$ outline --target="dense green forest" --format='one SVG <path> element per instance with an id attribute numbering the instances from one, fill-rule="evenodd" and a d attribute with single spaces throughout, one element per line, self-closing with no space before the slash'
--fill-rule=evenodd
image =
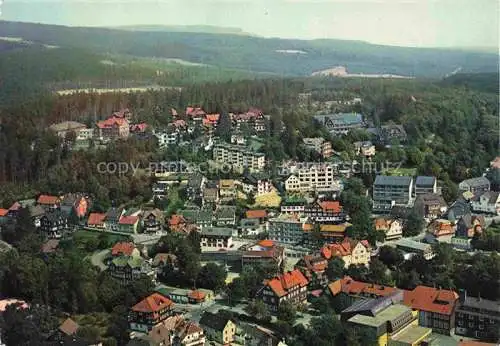
<path id="1" fill-rule="evenodd" d="M 148 32 L 117 30 L 98 28 L 75 28 L 60 26 L 0 21 L 0 30 L 3 36 L 23 38 L 25 40 L 68 48 L 84 48 L 97 53 L 109 53 L 148 57 L 178 58 L 197 63 L 201 63 L 226 68 L 231 68 L 257 72 L 268 72 L 283 75 L 307 76 L 313 72 L 338 66 L 346 66 L 351 73 L 385 73 L 424 77 L 442 77 L 460 68 L 465 72 L 493 72 L 498 70 L 498 56 L 493 54 L 455 50 L 393 47 L 374 45 L 357 41 L 327 40 L 304 40 L 270 39 L 239 35 L 177 32 Z M 289 54 L 277 52 L 279 50 L 300 50 L 307 54 Z"/>

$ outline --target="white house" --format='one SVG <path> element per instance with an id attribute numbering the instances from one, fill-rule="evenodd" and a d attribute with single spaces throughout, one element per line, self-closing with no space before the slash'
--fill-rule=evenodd
<path id="1" fill-rule="evenodd" d="M 178 132 L 171 132 L 163 131 L 161 132 L 155 132 L 154 135 L 158 140 L 158 143 L 159 147 L 165 147 L 169 145 L 175 144 L 179 142 L 180 137 Z"/>
<path id="2" fill-rule="evenodd" d="M 474 212 L 480 212 L 492 214 L 496 215 L 500 215 L 500 193 L 498 192 L 489 191 L 484 193 L 477 198 L 476 198 L 471 201 L 471 205 Z"/>
<path id="3" fill-rule="evenodd" d="M 385 234 L 385 240 L 396 240 L 402 238 L 403 231 L 402 233 L 403 228 L 401 222 L 397 220 L 383 218 L 379 218 L 375 220 L 375 229 L 378 231 L 383 231 Z"/>

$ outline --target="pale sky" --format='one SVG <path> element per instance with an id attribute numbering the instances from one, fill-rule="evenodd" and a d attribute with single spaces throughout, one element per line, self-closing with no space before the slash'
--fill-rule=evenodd
<path id="1" fill-rule="evenodd" d="M 49 2 L 42 0 L 3 0 L 1 19 L 78 26 L 112 26 L 146 24 L 151 25 L 210 25 L 240 28 L 244 31 L 267 37 L 298 38 L 302 39 L 329 38 L 361 40 L 379 44 L 426 47 L 498 47 L 499 37 L 499 0 L 493 0 L 156 0 L 57 0 Z"/>

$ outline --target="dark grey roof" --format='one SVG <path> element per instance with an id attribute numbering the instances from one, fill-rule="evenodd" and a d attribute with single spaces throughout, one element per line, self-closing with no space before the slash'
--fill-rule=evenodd
<path id="1" fill-rule="evenodd" d="M 228 318 L 216 313 L 204 312 L 199 322 L 199 323 L 202 327 L 205 326 L 214 330 L 221 331 L 222 331 L 230 320 Z"/>
<path id="2" fill-rule="evenodd" d="M 118 219 L 121 215 L 122 214 L 124 209 L 122 208 L 118 208 L 112 207 L 107 211 L 106 216 L 107 219 Z"/>
<path id="3" fill-rule="evenodd" d="M 375 180 L 374 185 L 378 185 L 399 186 L 407 186 L 411 185 L 412 177 L 406 176 L 388 176 L 378 175 Z"/>
<path id="4" fill-rule="evenodd" d="M 253 227 L 257 228 L 259 225 L 259 219 L 249 218 L 243 218 L 245 219 L 241 219 L 240 224 L 241 227 Z"/>
<path id="5" fill-rule="evenodd" d="M 59 210 L 55 210 L 45 214 L 42 218 L 46 218 L 47 219 L 51 222 L 56 222 L 62 220 L 67 219 L 67 217 L 64 213 Z"/>
<path id="6" fill-rule="evenodd" d="M 485 177 L 477 177 L 475 178 L 467 179 L 461 182 L 460 184 L 466 184 L 472 187 L 474 187 L 486 185 L 490 184 L 490 181 Z"/>
<path id="7" fill-rule="evenodd" d="M 232 219 L 235 217 L 236 211 L 236 207 L 234 206 L 229 206 L 221 205 L 217 208 L 216 213 L 216 218 L 219 219 L 219 218 L 226 219 Z"/>
<path id="8" fill-rule="evenodd" d="M 431 176 L 417 176 L 416 180 L 415 182 L 416 186 L 421 186 L 430 187 L 434 186 L 436 179 L 435 177 Z"/>
<path id="9" fill-rule="evenodd" d="M 46 211 L 45 210 L 42 206 L 38 205 L 34 206 L 30 206 L 29 209 L 31 217 L 40 217 L 44 215 Z"/>
<path id="10" fill-rule="evenodd" d="M 203 180 L 203 176 L 200 174 L 195 173 L 190 176 L 188 180 L 187 186 L 193 188 L 200 188 Z"/>
<path id="11" fill-rule="evenodd" d="M 393 304 L 391 297 L 382 297 L 375 299 L 367 299 L 359 301 L 342 311 L 342 313 L 354 313 L 366 315 L 374 317 L 380 311 Z"/>
<path id="12" fill-rule="evenodd" d="M 500 313 L 500 302 L 498 301 L 494 301 L 481 298 L 467 296 L 461 303 L 462 306 L 480 309 L 483 310 L 497 312 L 495 313 Z"/>
<path id="13" fill-rule="evenodd" d="M 425 205 L 430 204 L 439 204 L 443 206 L 446 206 L 446 202 L 442 196 L 434 193 L 428 193 L 417 196 L 415 204 L 420 203 L 421 203 Z"/>
<path id="14" fill-rule="evenodd" d="M 463 199 L 458 199 L 449 207 L 446 213 L 446 218 L 450 221 L 457 221 L 463 216 L 471 213 L 471 208 L 469 202 Z"/>
<path id="15" fill-rule="evenodd" d="M 231 237 L 233 232 L 233 230 L 229 228 L 219 227 L 206 227 L 202 229 L 201 234 L 203 236 L 214 236 Z"/>

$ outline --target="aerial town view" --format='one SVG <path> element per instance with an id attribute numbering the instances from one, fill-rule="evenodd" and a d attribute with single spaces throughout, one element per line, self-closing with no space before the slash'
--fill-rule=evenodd
<path id="1" fill-rule="evenodd" d="M 94 1 L 88 0 L 0 1 L 0 346 L 11 346 L 431 346 L 467 346 L 500 345 L 500 237 L 499 4 L 496 0 L 349 1 L 233 0 Z"/>

